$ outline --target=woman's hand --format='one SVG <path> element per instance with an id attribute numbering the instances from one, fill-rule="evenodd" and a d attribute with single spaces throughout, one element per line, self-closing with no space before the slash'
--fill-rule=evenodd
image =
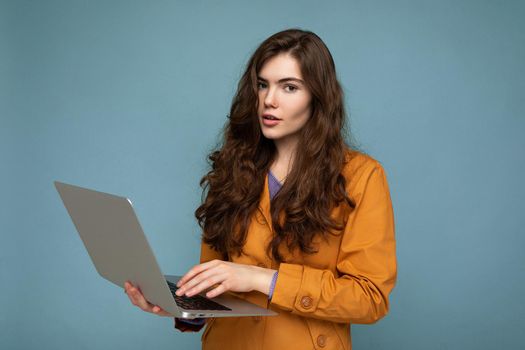
<path id="1" fill-rule="evenodd" d="M 227 291 L 240 292 L 248 292 L 253 290 L 257 290 L 268 295 L 271 281 L 273 273 L 277 271 L 250 265 L 239 264 L 220 260 L 213 260 L 208 262 L 194 266 L 178 281 L 177 285 L 179 288 L 176 293 L 179 297 L 180 295 L 193 296 L 217 284 L 219 285 L 205 294 L 209 298 L 213 298 Z"/>
<path id="2" fill-rule="evenodd" d="M 139 288 L 135 287 L 129 282 L 125 282 L 125 292 L 129 298 L 133 305 L 137 306 L 144 311 L 152 313 L 160 316 L 173 317 L 173 316 L 159 307 L 148 302 L 144 297 Z"/>

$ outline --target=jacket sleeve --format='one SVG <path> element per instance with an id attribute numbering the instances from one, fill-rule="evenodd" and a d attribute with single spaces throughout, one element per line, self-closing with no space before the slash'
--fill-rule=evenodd
<path id="1" fill-rule="evenodd" d="M 330 270 L 317 269 L 304 265 L 281 263 L 273 296 L 271 303 L 294 314 L 302 316 L 344 323 L 374 323 L 387 314 L 389 307 L 388 297 L 395 284 L 397 273 L 395 251 L 394 220 L 391 199 L 385 173 L 382 166 L 378 163 L 366 169 L 352 192 L 356 205 L 348 217 L 338 254 L 336 266 L 337 275 Z"/>

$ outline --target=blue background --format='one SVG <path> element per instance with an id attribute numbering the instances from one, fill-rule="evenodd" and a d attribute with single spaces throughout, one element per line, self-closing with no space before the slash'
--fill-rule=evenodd
<path id="1" fill-rule="evenodd" d="M 331 49 L 346 96 L 352 131 L 363 149 L 382 162 L 387 172 L 395 211 L 399 268 L 398 283 L 391 297 L 391 314 L 374 326 L 352 326 L 354 349 L 521 349 L 525 311 L 524 199 L 525 132 L 525 5 L 523 1 L 403 1 L 269 1 L 249 3 L 245 1 L 2 1 L 0 6 L 0 235 L 0 349 L 89 349 L 200 348 L 200 334 L 183 334 L 173 329 L 172 319 L 146 314 L 132 306 L 121 290 L 98 276 L 52 184 L 55 179 L 130 197 L 164 272 L 180 274 L 199 260 L 199 229 L 192 215 L 201 197 L 198 183 L 207 166 L 204 156 L 217 144 L 238 80 L 250 55 L 265 37 L 291 26 L 315 31 Z"/>

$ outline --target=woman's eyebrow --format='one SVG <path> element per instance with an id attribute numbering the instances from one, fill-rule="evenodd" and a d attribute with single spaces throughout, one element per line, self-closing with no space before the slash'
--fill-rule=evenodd
<path id="1" fill-rule="evenodd" d="M 294 81 L 300 83 L 300 84 L 304 84 L 304 81 L 300 79 L 293 77 L 287 77 L 278 80 L 277 83 L 282 83 L 290 81 Z M 257 78 L 262 81 L 267 82 L 267 80 L 259 76 Z"/>

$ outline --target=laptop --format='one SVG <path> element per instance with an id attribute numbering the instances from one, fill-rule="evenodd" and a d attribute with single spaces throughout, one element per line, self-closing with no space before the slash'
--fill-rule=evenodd
<path id="1" fill-rule="evenodd" d="M 139 287 L 147 300 L 151 303 L 159 306 L 177 318 L 260 316 L 272 316 L 278 313 L 225 293 L 214 298 L 207 298 L 204 291 L 197 295 L 189 297 L 175 295 L 177 281 L 183 276 L 163 275 L 133 208 L 131 201 L 127 198 L 55 181 L 55 186 L 79 234 L 96 269 L 101 276 L 124 289 L 124 284 L 127 280 Z"/>

